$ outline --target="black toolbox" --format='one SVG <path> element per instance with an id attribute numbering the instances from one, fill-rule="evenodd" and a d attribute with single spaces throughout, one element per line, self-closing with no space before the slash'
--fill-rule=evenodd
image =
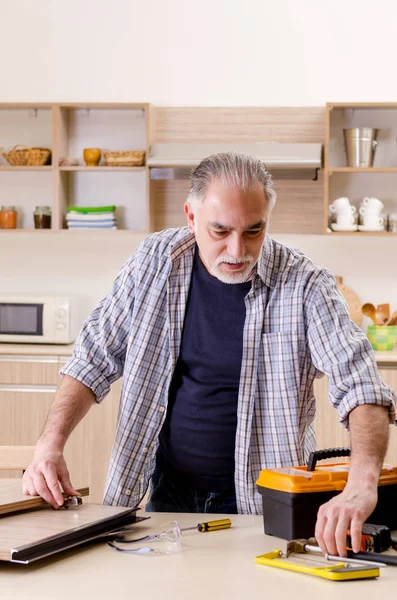
<path id="1" fill-rule="evenodd" d="M 264 525 L 265 533 L 289 540 L 300 538 L 309 538 L 313 536 L 319 507 L 343 490 L 347 482 L 349 463 L 329 463 L 317 466 L 315 461 L 340 456 L 350 456 L 350 451 L 347 447 L 312 452 L 307 466 L 302 466 L 262 470 L 257 481 L 258 490 L 262 497 Z M 368 518 L 368 523 L 384 525 L 392 529 L 397 529 L 397 466 L 383 465 L 378 485 L 378 502 L 374 511 Z"/>

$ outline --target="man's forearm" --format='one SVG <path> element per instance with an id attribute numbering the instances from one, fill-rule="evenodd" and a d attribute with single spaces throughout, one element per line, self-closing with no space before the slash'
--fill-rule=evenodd
<path id="1" fill-rule="evenodd" d="M 349 472 L 348 484 L 369 485 L 377 485 L 381 469 L 388 445 L 389 429 L 388 409 L 377 405 L 361 405 L 352 410 L 349 416 L 349 423 L 351 442 L 351 456 Z"/>
<path id="2" fill-rule="evenodd" d="M 349 415 L 349 423 L 351 438 L 351 457 L 347 484 L 342 492 L 320 507 L 318 513 L 315 531 L 315 536 L 323 552 L 346 557 L 346 531 L 350 530 L 353 551 L 358 552 L 360 548 L 362 525 L 376 507 L 378 490 L 378 482 L 381 469 L 388 443 L 389 427 L 388 409 L 377 405 L 360 405 L 351 411 Z"/>
<path id="3" fill-rule="evenodd" d="M 61 382 L 52 405 L 42 434 L 38 442 L 37 447 L 39 449 L 44 447 L 57 452 L 63 452 L 64 447 L 68 438 L 73 430 L 85 415 L 95 401 L 95 395 L 90 389 L 77 380 L 70 376 L 65 375 Z"/>

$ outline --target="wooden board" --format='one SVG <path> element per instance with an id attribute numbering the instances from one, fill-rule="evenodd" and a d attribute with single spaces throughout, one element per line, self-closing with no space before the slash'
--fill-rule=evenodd
<path id="1" fill-rule="evenodd" d="M 324 107 L 154 107 L 155 118 L 153 142 L 229 142 L 272 141 L 293 143 L 306 142 L 323 142 L 324 134 Z"/>
<path id="2" fill-rule="evenodd" d="M 88 504 L 57 510 L 45 508 L 29 511 L 0 518 L 0 560 L 26 564 L 35 560 L 78 545 L 117 530 L 125 525 L 138 520 L 135 515 L 135 510 L 130 508 Z"/>
<path id="3" fill-rule="evenodd" d="M 13 512 L 22 511 L 48 506 L 48 503 L 39 496 L 27 496 L 23 494 L 22 487 L 22 483 L 20 479 L 0 479 L 0 515 L 8 514 Z M 89 496 L 89 487 L 81 487 L 76 489 L 80 494 L 82 496 Z"/>

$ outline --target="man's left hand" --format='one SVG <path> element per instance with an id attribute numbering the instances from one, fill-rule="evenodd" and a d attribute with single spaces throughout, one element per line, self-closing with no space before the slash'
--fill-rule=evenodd
<path id="1" fill-rule="evenodd" d="M 352 541 L 352 548 L 354 552 L 360 552 L 362 526 L 365 521 L 373 511 L 377 503 L 377 486 L 370 485 L 364 487 L 356 483 L 352 484 L 348 483 L 343 491 L 325 504 L 321 506 L 318 512 L 315 533 L 316 539 L 321 549 L 324 553 L 346 557 L 347 555 L 346 543 L 347 531 L 349 528 Z"/>

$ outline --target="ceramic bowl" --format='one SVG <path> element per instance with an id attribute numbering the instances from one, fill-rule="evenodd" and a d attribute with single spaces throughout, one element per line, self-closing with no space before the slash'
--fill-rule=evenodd
<path id="1" fill-rule="evenodd" d="M 86 166 L 98 166 L 99 162 L 101 158 L 101 150 L 98 148 L 85 148 L 83 152 L 83 155 Z"/>
<path id="2" fill-rule="evenodd" d="M 389 351 L 394 349 L 397 343 L 397 326 L 380 326 L 372 325 L 368 327 L 367 332 L 367 336 L 374 350 L 381 351 Z"/>

